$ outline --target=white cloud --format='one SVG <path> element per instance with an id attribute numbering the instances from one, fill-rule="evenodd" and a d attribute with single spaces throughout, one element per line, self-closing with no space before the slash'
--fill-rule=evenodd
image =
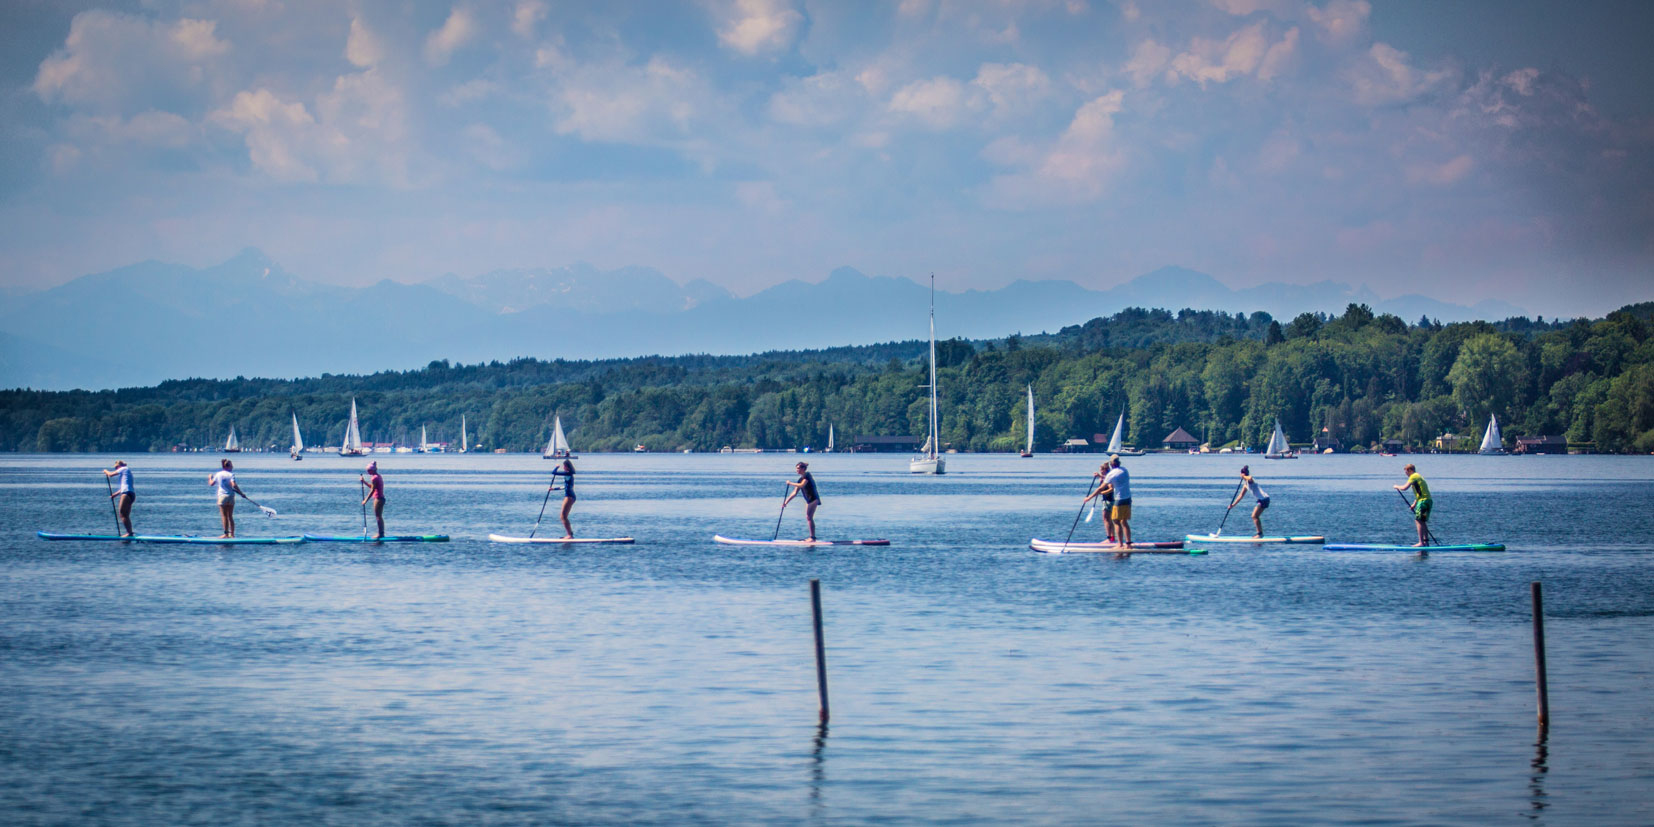
<path id="1" fill-rule="evenodd" d="M 1503 83 L 1524 97 L 1529 97 L 1534 94 L 1535 82 L 1539 76 L 1539 70 L 1532 68 L 1525 68 L 1511 72 L 1504 76 Z"/>
<path id="2" fill-rule="evenodd" d="M 1133 80 L 1136 87 L 1141 88 L 1146 87 L 1165 69 L 1171 58 L 1172 53 L 1170 48 L 1151 40 L 1143 40 L 1135 49 L 1132 56 L 1125 65 L 1124 70 Z"/>
<path id="3" fill-rule="evenodd" d="M 1141 15 L 1141 11 L 1137 4 L 1132 0 L 1124 0 L 1120 4 L 1120 10 L 1123 18 L 1128 22 L 1134 22 L 1140 19 Z"/>
<path id="4" fill-rule="evenodd" d="M 238 92 L 228 104 L 208 115 L 208 122 L 243 135 L 253 167 L 277 181 L 379 184 L 401 189 L 409 186 L 408 163 L 409 147 L 404 98 L 400 91 L 375 69 L 336 77 L 332 89 L 316 97 L 314 110 L 295 100 L 285 100 L 267 88 Z"/>
<path id="5" fill-rule="evenodd" d="M 736 0 L 726 12 L 724 22 L 718 33 L 720 42 L 727 47 L 747 56 L 783 49 L 791 44 L 804 17 L 788 3 L 781 0 Z"/>
<path id="6" fill-rule="evenodd" d="M 995 177 L 989 186 L 988 201 L 994 206 L 1017 209 L 1057 204 L 1071 204 L 1095 201 L 1102 196 L 1115 173 L 1125 165 L 1125 155 L 1114 139 L 1114 118 L 1123 108 L 1123 93 L 1117 90 L 1093 99 L 1080 107 L 1064 132 L 1051 146 L 1040 152 L 1014 141 L 998 141 L 989 146 L 989 160 L 1028 167 L 1024 171 Z"/>
<path id="7" fill-rule="evenodd" d="M 548 8 L 545 3 L 538 0 L 521 0 L 516 6 L 513 13 L 511 27 L 513 32 L 522 37 L 527 38 L 532 37 L 538 24 L 546 18 L 548 13 Z"/>
<path id="8" fill-rule="evenodd" d="M 204 88 L 208 79 L 207 69 L 231 51 L 231 44 L 217 36 L 214 21 L 182 19 L 168 23 L 99 10 L 78 13 L 72 21 L 64 46 L 41 62 L 31 89 L 43 100 L 113 110 L 143 109 L 156 98 Z"/>
<path id="9" fill-rule="evenodd" d="M 1349 71 L 1348 76 L 1357 102 L 1366 105 L 1381 105 L 1407 102 L 1436 91 L 1447 85 L 1454 75 L 1451 69 L 1421 70 L 1411 65 L 1409 55 L 1384 43 L 1375 43 L 1362 58 Z"/>
<path id="10" fill-rule="evenodd" d="M 469 125 L 462 131 L 467 153 L 475 160 L 486 168 L 499 172 L 508 171 L 519 167 L 525 160 L 525 153 L 505 140 L 492 127 L 482 123 L 474 123 Z"/>
<path id="11" fill-rule="evenodd" d="M 1474 161 L 1467 153 L 1442 163 L 1436 164 L 1424 163 L 1409 165 L 1406 171 L 1406 178 L 1411 183 L 1421 183 L 1436 186 L 1446 186 L 1464 179 L 1474 169 Z"/>
<path id="12" fill-rule="evenodd" d="M 1332 43 L 1345 43 L 1354 39 L 1363 32 L 1371 11 L 1371 7 L 1367 0 L 1332 0 L 1323 7 L 1309 5 L 1306 10 L 1306 14 L 1319 28 L 1320 36 L 1325 40 Z"/>
<path id="13" fill-rule="evenodd" d="M 126 119 L 118 115 L 100 116 L 78 116 L 68 121 L 69 132 L 86 143 L 129 144 L 145 147 L 173 149 L 183 148 L 193 142 L 197 134 L 196 126 L 183 117 L 171 112 L 148 110 Z"/>
<path id="14" fill-rule="evenodd" d="M 1260 11 L 1279 12 L 1285 8 L 1286 4 L 1283 0 L 1210 0 L 1213 6 L 1231 15 L 1238 16 L 1246 16 Z"/>
<path id="15" fill-rule="evenodd" d="M 573 134 L 585 140 L 648 143 L 681 140 L 712 96 L 705 80 L 692 70 L 675 66 L 659 55 L 643 66 L 603 65 L 583 66 L 562 78 L 554 99 L 554 127 L 559 134 Z"/>
<path id="16" fill-rule="evenodd" d="M 307 145 L 316 141 L 317 125 L 314 118 L 302 103 L 282 101 L 271 91 L 262 89 L 238 93 L 228 107 L 214 112 L 210 117 L 212 121 L 225 127 L 245 134 L 251 161 L 256 167 L 277 180 L 286 181 L 316 181 L 318 176 L 317 170 L 300 157 L 307 154 Z"/>
<path id="17" fill-rule="evenodd" d="M 478 24 L 470 11 L 461 7 L 454 7 L 441 28 L 431 34 L 425 42 L 424 53 L 427 62 L 434 66 L 442 66 L 447 64 L 455 51 L 464 46 L 474 38 L 478 30 Z"/>
<path id="18" fill-rule="evenodd" d="M 1257 77 L 1263 81 L 1269 81 L 1285 72 L 1290 66 L 1296 56 L 1299 37 L 1299 29 L 1295 27 L 1286 32 L 1282 39 L 1269 47 L 1257 71 Z"/>
<path id="19" fill-rule="evenodd" d="M 914 117 L 934 129 L 946 129 L 958 124 L 965 116 L 981 107 L 981 102 L 976 93 L 958 80 L 945 75 L 913 82 L 898 90 L 892 97 L 888 107 L 890 111 Z"/>
<path id="20" fill-rule="evenodd" d="M 841 72 L 823 72 L 800 79 L 790 79 L 784 83 L 783 88 L 772 95 L 769 104 L 770 117 L 779 122 L 796 126 L 821 127 L 840 123 L 848 119 L 862 106 L 866 99 L 865 91 L 859 83 Z"/>
<path id="21" fill-rule="evenodd" d="M 1279 41 L 1272 44 L 1266 32 L 1263 20 L 1234 32 L 1222 41 L 1198 37 L 1192 40 L 1188 50 L 1172 59 L 1169 68 L 1170 77 L 1188 78 L 1204 87 L 1209 83 L 1225 83 L 1235 78 L 1255 75 L 1266 81 L 1280 70 L 1295 51 L 1298 34 L 1296 29 L 1289 30 Z"/>
<path id="22" fill-rule="evenodd" d="M 359 17 L 352 17 L 345 52 L 346 59 L 357 67 L 368 68 L 378 64 L 385 58 L 385 48 L 379 37 L 368 28 Z"/>
<path id="23" fill-rule="evenodd" d="M 1052 84 L 1046 74 L 1037 67 L 1019 63 L 985 63 L 980 66 L 976 78 L 971 82 L 985 91 L 997 115 L 1013 114 L 1024 109 L 1049 93 Z"/>

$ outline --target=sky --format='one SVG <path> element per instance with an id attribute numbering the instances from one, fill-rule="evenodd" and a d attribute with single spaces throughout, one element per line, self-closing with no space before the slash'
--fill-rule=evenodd
<path id="1" fill-rule="evenodd" d="M 792 278 L 817 281 L 837 266 L 918 279 L 933 271 L 944 289 L 996 289 L 1019 279 L 1066 279 L 1099 290 L 1173 263 L 1210 273 L 1233 287 L 1332 280 L 1463 303 L 1497 297 L 1546 315 L 1595 313 L 1654 296 L 1654 64 L 1646 45 L 1654 4 L 1325 0 L 983 0 L 610 2 L 399 0 L 8 0 L 0 15 L 0 290 L 32 290 L 149 258 L 205 266 L 256 246 L 305 279 L 351 285 L 583 262 L 654 267 L 680 282 L 702 277 L 744 295 Z"/>

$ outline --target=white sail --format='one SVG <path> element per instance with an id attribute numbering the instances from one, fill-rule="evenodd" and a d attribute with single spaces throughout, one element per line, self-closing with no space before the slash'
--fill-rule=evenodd
<path id="1" fill-rule="evenodd" d="M 359 426 L 356 401 L 353 397 L 350 416 L 341 447 L 340 455 L 358 455 L 363 454 Z"/>
<path id="2" fill-rule="evenodd" d="M 1121 412 L 1107 448 L 1107 453 L 1112 454 L 1119 454 L 1123 449 L 1123 443 L 1124 411 Z"/>
<path id="3" fill-rule="evenodd" d="M 829 429 L 829 435 L 825 451 L 829 453 L 834 452 L 834 431 L 833 426 L 830 422 Z"/>
<path id="4" fill-rule="evenodd" d="M 291 454 L 296 455 L 304 451 L 305 447 L 297 420 L 295 411 L 292 419 L 293 437 L 291 449 Z"/>
<path id="5" fill-rule="evenodd" d="M 419 449 L 421 453 L 429 452 L 429 446 L 428 435 L 426 426 L 422 425 L 421 434 L 421 439 Z"/>
<path id="6" fill-rule="evenodd" d="M 1277 418 L 1274 426 L 1274 430 L 1265 452 L 1265 457 L 1280 457 L 1290 455 L 1290 448 L 1281 426 Z"/>
<path id="7" fill-rule="evenodd" d="M 929 367 L 929 389 L 930 393 L 929 416 L 929 432 L 922 452 L 924 456 L 910 461 L 910 473 L 941 474 L 945 472 L 945 460 L 939 456 L 939 420 L 937 388 L 934 310 L 934 274 L 931 275 L 931 287 Z"/>
<path id="8" fill-rule="evenodd" d="M 466 424 L 465 417 L 462 413 L 461 443 L 460 453 L 468 453 L 468 440 L 466 432 Z"/>
<path id="9" fill-rule="evenodd" d="M 571 453 L 570 447 L 561 425 L 560 416 L 554 418 L 554 427 L 552 435 L 543 453 L 543 458 L 569 458 Z"/>
<path id="10" fill-rule="evenodd" d="M 234 426 L 231 427 L 224 449 L 225 452 L 240 452 L 239 443 Z"/>
<path id="11" fill-rule="evenodd" d="M 1036 421 L 1035 414 L 1035 402 L 1030 383 L 1027 389 L 1027 413 L 1025 454 L 1032 454 L 1034 445 Z"/>
<path id="12" fill-rule="evenodd" d="M 1502 444 L 1502 435 L 1495 416 L 1490 414 L 1490 420 L 1480 446 L 1479 453 L 1484 454 L 1494 454 L 1505 453 Z"/>

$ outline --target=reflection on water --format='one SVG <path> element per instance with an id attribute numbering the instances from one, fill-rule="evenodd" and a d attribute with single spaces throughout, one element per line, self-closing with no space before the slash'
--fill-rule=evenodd
<path id="1" fill-rule="evenodd" d="M 1213 548 L 1208 556 L 1034 555 L 1027 540 L 1066 533 L 1097 458 L 953 456 L 946 478 L 912 478 L 903 457 L 813 457 L 824 536 L 891 537 L 892 547 L 802 551 L 713 545 L 713 534 L 757 536 L 776 527 L 776 495 L 796 456 L 583 456 L 575 528 L 587 536 L 635 536 L 637 545 L 562 549 L 487 544 L 488 532 L 528 533 L 545 498 L 546 465 L 536 457 L 394 455 L 384 459 L 391 532 L 452 534 L 445 546 L 198 548 L 43 543 L 34 530 L 105 531 L 110 517 L 101 474 L 114 457 L 10 457 L 0 461 L 0 813 L 31 822 L 355 822 L 749 822 L 1482 823 L 1519 813 L 1562 823 L 1654 823 L 1654 763 L 1643 724 L 1654 718 L 1654 464 L 1645 458 L 1415 457 L 1436 495 L 1438 531 L 1457 539 L 1506 541 L 1510 554 L 1357 554 L 1305 548 Z M 1394 502 L 1400 459 L 1309 457 L 1269 470 L 1268 530 L 1352 542 L 1405 542 L 1413 526 Z M 355 463 L 238 458 L 238 480 L 281 518 L 246 517 L 242 533 L 348 533 L 361 527 Z M 1135 534 L 1149 542 L 1216 528 L 1234 489 L 1239 458 L 1153 456 L 1132 460 Z M 212 457 L 136 456 L 140 530 L 202 533 L 218 520 L 201 480 Z M 1535 738 L 1528 582 L 1545 582 L 1553 702 L 1567 729 Z M 812 578 L 829 594 L 833 732 L 818 726 L 811 611 L 801 592 Z M 1102 523 L 1078 522 L 1074 539 L 1098 540 Z M 800 514 L 783 514 L 782 533 L 803 531 Z"/>

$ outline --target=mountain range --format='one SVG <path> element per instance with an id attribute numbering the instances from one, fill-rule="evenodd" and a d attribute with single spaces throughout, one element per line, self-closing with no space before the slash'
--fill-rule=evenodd
<path id="1" fill-rule="evenodd" d="M 819 283 L 791 280 L 743 298 L 705 280 L 680 283 L 647 266 L 602 270 L 583 263 L 561 268 L 500 270 L 472 277 L 449 275 L 414 284 L 385 280 L 363 288 L 325 285 L 300 279 L 258 250 L 247 249 L 220 265 L 203 268 L 149 261 L 83 277 L 42 292 L 7 296 L 0 311 L 0 386 L 53 389 L 143 386 L 174 378 L 292 377 L 421 367 L 433 359 L 474 362 L 522 357 L 578 359 L 690 353 L 736 354 L 925 338 L 929 288 L 906 278 L 875 277 L 841 266 Z M 1305 285 L 1275 283 L 1237 290 L 1202 272 L 1166 266 L 1109 289 L 1093 291 L 1066 280 L 1017 281 L 997 290 L 936 291 L 937 336 L 981 339 L 1054 330 L 1131 306 L 1269 313 L 1284 320 L 1304 311 L 1340 312 L 1353 301 L 1413 322 L 1424 316 L 1448 322 L 1527 315 L 1521 308 L 1491 300 L 1467 307 L 1413 295 L 1381 300 L 1369 290 L 1329 281 Z"/>

